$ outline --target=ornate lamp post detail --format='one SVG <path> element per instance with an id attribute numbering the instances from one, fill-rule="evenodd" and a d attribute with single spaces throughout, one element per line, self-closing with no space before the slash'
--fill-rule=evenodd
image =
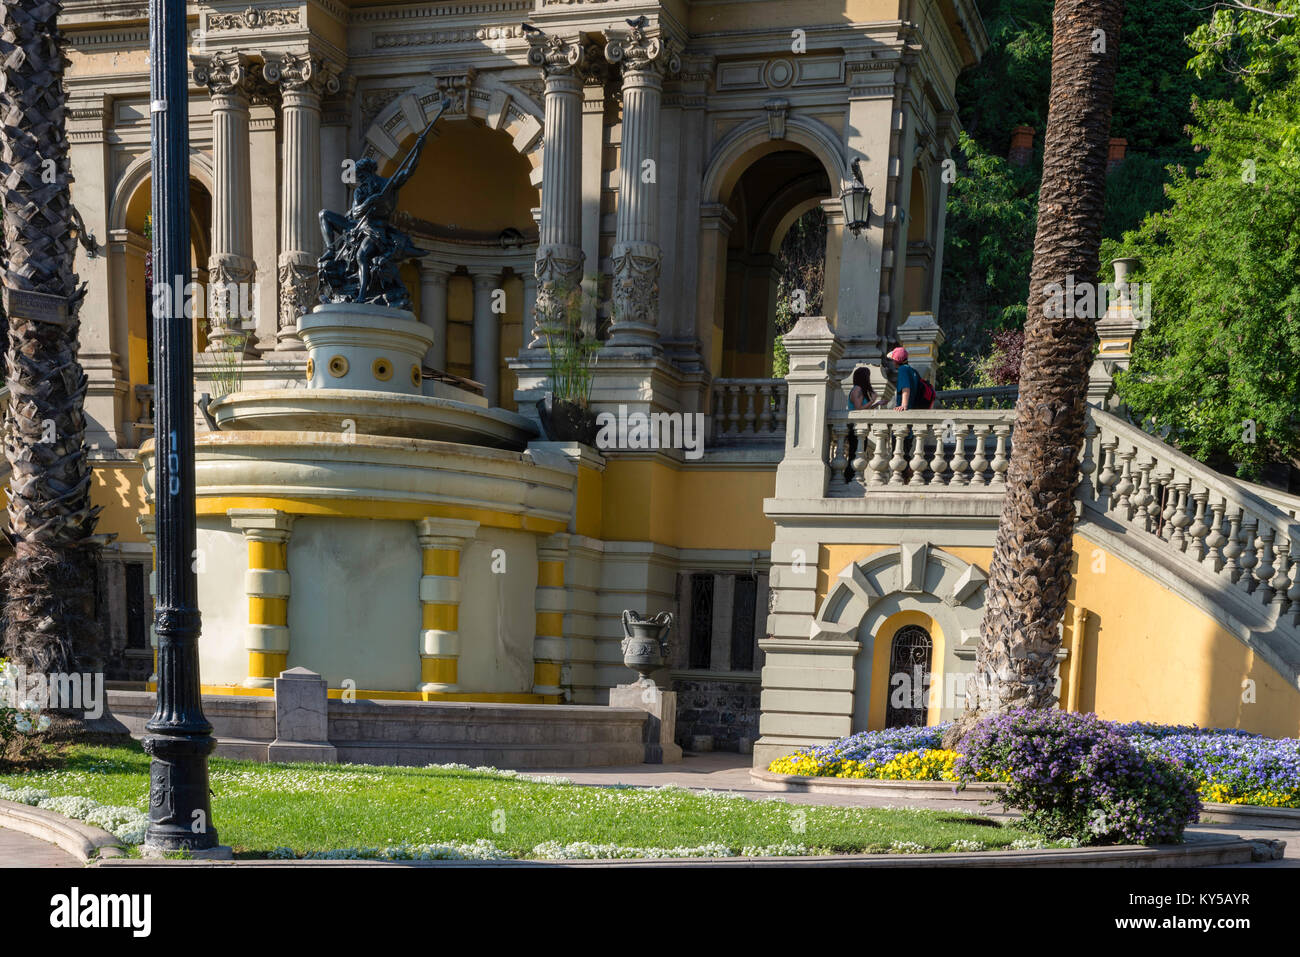
<path id="1" fill-rule="evenodd" d="M 191 563 L 195 547 L 192 354 L 193 345 L 189 322 L 178 299 L 190 276 L 188 91 L 185 0 L 149 0 L 153 254 L 155 280 L 170 283 L 172 295 L 155 299 L 153 321 L 157 346 L 156 451 L 155 502 L 157 538 L 157 602 L 155 610 L 158 679 L 156 711 L 146 725 L 145 750 L 151 755 L 149 820 L 145 845 L 151 851 L 210 851 L 217 846 L 217 833 L 211 820 L 207 759 L 216 744 L 201 706 L 198 651 L 199 623 L 196 577 Z"/>
<path id="2" fill-rule="evenodd" d="M 670 40 L 648 34 L 646 16 L 627 21 L 630 27 L 625 35 L 612 37 L 604 49 L 608 62 L 623 65 L 623 128 L 620 167 L 621 180 L 613 257 L 613 321 L 609 343 L 613 346 L 658 346 L 658 284 L 662 255 L 658 239 L 658 144 L 660 132 L 660 112 L 664 74 L 680 70 L 680 61 Z"/>
<path id="3" fill-rule="evenodd" d="M 529 62 L 542 70 L 545 80 L 545 103 L 542 206 L 535 269 L 537 287 L 535 311 L 538 321 L 533 324 L 528 349 L 541 346 L 543 331 L 564 323 L 570 297 L 581 283 L 584 254 L 581 248 L 581 114 L 583 81 L 580 72 L 586 54 L 578 38 L 563 39 L 524 24 L 530 46 Z"/>

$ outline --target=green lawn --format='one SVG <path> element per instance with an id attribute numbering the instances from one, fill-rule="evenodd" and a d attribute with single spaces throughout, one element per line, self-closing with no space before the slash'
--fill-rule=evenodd
<path id="1" fill-rule="evenodd" d="M 211 759 L 212 811 L 221 840 L 243 856 L 264 857 L 277 848 L 290 847 L 298 854 L 354 848 L 487 841 L 516 857 L 532 856 L 538 844 L 587 842 L 629 848 L 666 848 L 723 845 L 735 854 L 756 846 L 770 853 L 801 844 L 804 852 L 939 851 L 974 841 L 993 850 L 1026 838 L 1025 832 L 989 819 L 958 812 L 815 807 L 775 800 L 759 801 L 672 789 L 606 788 L 515 780 L 477 771 L 433 768 L 268 764 Z M 105 804 L 146 808 L 148 756 L 137 748 L 75 747 L 59 770 L 0 775 L 0 785 L 39 788 L 54 796 L 77 795 Z"/>

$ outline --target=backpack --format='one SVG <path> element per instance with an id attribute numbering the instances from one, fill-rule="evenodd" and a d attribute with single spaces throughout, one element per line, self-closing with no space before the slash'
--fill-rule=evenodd
<path id="1" fill-rule="evenodd" d="M 932 409 L 936 396 L 935 388 L 923 377 L 917 374 L 919 385 L 917 390 L 918 394 L 914 403 L 915 408 L 920 409 Z"/>

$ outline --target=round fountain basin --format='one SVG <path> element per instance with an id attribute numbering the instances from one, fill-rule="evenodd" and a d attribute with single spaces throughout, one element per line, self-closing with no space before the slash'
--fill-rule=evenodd
<path id="1" fill-rule="evenodd" d="M 230 393 L 210 404 L 209 410 L 222 432 L 241 430 L 307 432 L 335 432 L 344 435 L 379 435 L 441 441 L 520 451 L 538 434 L 535 426 L 523 416 L 498 408 L 486 408 L 449 398 L 356 389 L 309 388 Z"/>

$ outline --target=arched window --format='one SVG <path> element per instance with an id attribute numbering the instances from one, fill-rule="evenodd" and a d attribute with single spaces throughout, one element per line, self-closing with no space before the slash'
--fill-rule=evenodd
<path id="1" fill-rule="evenodd" d="M 927 630 L 919 625 L 905 625 L 894 634 L 891 647 L 885 727 L 921 727 L 926 724 L 927 712 L 926 702 L 931 675 L 932 640 Z"/>

